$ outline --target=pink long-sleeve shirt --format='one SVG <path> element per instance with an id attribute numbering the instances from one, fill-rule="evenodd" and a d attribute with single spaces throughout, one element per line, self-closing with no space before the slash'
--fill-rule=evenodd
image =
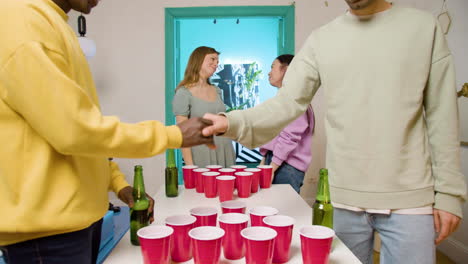
<path id="1" fill-rule="evenodd" d="M 285 162 L 299 170 L 305 172 L 309 166 L 312 157 L 311 150 L 311 140 L 314 129 L 314 113 L 311 106 L 309 106 L 306 112 L 300 116 L 281 131 L 280 134 L 271 141 L 260 148 L 260 154 L 265 155 L 268 151 L 272 151 L 273 155 L 272 162 L 280 166 L 284 162 Z"/>

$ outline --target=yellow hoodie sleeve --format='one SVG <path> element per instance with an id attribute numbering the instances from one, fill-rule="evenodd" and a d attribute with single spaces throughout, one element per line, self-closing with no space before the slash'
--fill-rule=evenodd
<path id="1" fill-rule="evenodd" d="M 109 161 L 111 176 L 111 182 L 109 188 L 116 194 L 125 187 L 130 186 L 130 184 L 125 180 L 125 176 L 121 171 L 117 163 L 113 162 L 114 161 Z"/>
<path id="2" fill-rule="evenodd" d="M 74 80 L 75 76 L 71 76 L 69 63 L 63 54 L 45 47 L 39 42 L 28 42 L 19 47 L 9 58 L 4 65 L 0 65 L 0 81 L 3 85 L 0 94 L 1 98 L 15 111 L 39 134 L 44 138 L 59 152 L 66 155 L 99 156 L 112 157 L 135 158 L 149 157 L 163 152 L 167 148 L 180 148 L 182 141 L 182 136 L 180 130 L 177 126 L 165 126 L 159 121 L 146 121 L 135 124 L 121 123 L 117 117 L 102 115 L 97 105 L 90 96 L 90 89 L 94 89 L 94 85 L 90 83 L 91 88 L 87 87 L 80 87 Z"/>

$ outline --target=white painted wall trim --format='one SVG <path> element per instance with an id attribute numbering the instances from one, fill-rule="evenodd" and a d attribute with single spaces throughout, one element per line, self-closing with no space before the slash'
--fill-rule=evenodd
<path id="1" fill-rule="evenodd" d="M 442 252 L 446 255 L 450 257 L 450 259 L 456 263 L 466 263 L 468 256 L 468 247 L 461 242 L 451 237 L 447 239 L 437 247 L 438 250 Z"/>

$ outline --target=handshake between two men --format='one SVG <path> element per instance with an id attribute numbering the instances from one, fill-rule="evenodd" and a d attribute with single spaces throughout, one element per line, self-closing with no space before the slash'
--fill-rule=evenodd
<path id="1" fill-rule="evenodd" d="M 183 141 L 181 147 L 184 148 L 204 144 L 213 149 L 216 148 L 214 142 L 213 135 L 217 135 L 226 132 L 228 126 L 228 122 L 226 117 L 222 115 L 209 114 L 205 114 L 203 118 L 199 117 L 190 118 L 182 122 L 177 124 L 181 131 L 183 137 Z"/>

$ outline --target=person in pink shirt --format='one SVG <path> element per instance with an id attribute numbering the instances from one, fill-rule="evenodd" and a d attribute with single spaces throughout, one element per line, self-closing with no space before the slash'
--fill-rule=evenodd
<path id="1" fill-rule="evenodd" d="M 314 129 L 314 113 L 310 104 L 307 111 L 287 126 L 271 141 L 260 148 L 260 152 L 264 157 L 261 164 L 271 165 L 273 168 L 273 184 L 290 184 L 298 194 L 303 183 L 304 175 L 310 164 L 311 160 L 311 140 Z M 289 54 L 285 54 L 277 57 L 272 64 L 270 73 L 268 74 L 270 84 L 275 87 L 281 88 L 283 79 L 288 67 L 294 56 Z"/>

